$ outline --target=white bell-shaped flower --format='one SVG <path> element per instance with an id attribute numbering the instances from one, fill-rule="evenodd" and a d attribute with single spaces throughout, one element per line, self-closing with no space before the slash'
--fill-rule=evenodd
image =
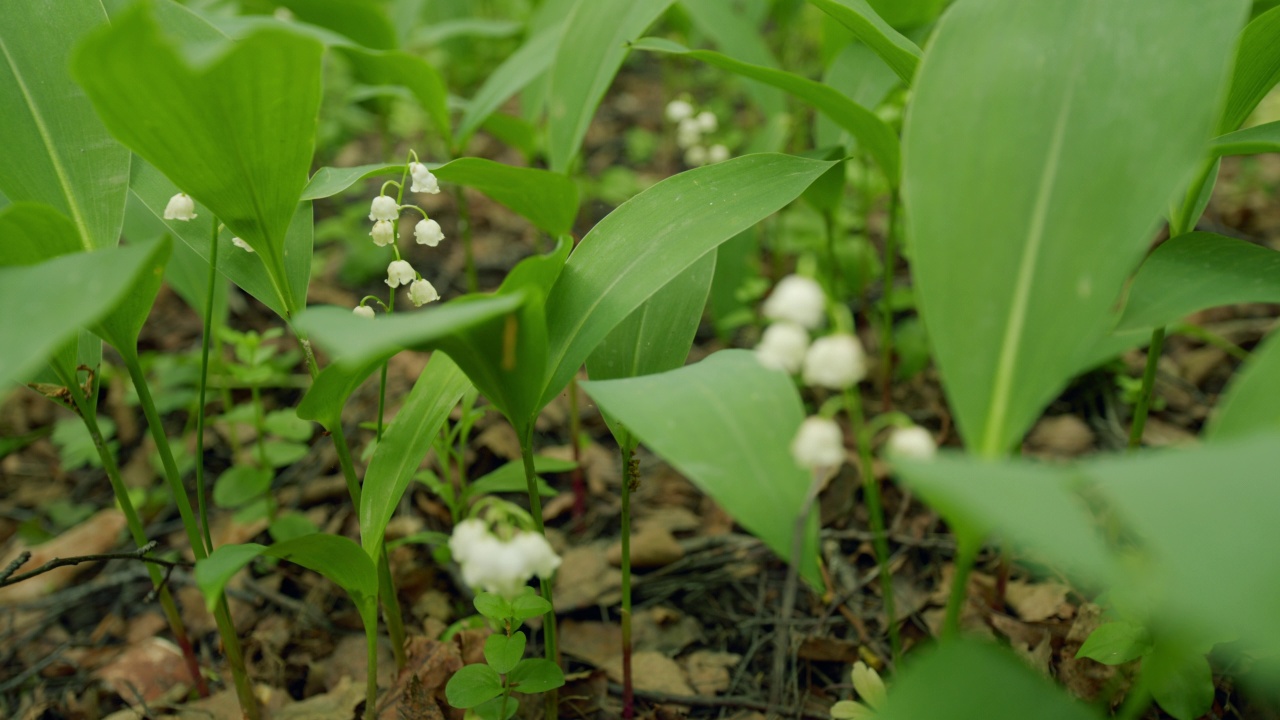
<path id="1" fill-rule="evenodd" d="M 730 156 L 730 151 L 724 144 L 714 144 L 707 150 L 707 159 L 709 164 L 716 164 L 728 160 Z"/>
<path id="2" fill-rule="evenodd" d="M 793 322 L 813 330 L 822 325 L 826 309 L 826 296 L 821 286 L 813 279 L 797 275 L 791 275 L 781 279 L 763 305 L 763 313 L 768 319 Z"/>
<path id="3" fill-rule="evenodd" d="M 931 434 L 925 428 L 915 425 L 907 427 L 894 428 L 886 443 L 886 451 L 891 456 L 901 458 L 925 460 L 931 459 L 937 454 L 937 444 Z"/>
<path id="4" fill-rule="evenodd" d="M 866 377 L 866 359 L 861 344 L 853 334 L 837 333 L 817 339 L 809 348 L 804 358 L 802 377 L 807 385 L 840 390 L 850 387 Z"/>
<path id="5" fill-rule="evenodd" d="M 415 240 L 419 244 L 435 247 L 445 238 L 440 225 L 435 220 L 429 219 L 423 219 L 417 223 L 414 230 Z"/>
<path id="6" fill-rule="evenodd" d="M 394 288 L 403 285 L 407 285 L 416 279 L 417 275 L 416 272 L 408 262 L 403 260 L 397 260 L 392 262 L 388 266 L 388 276 L 386 282 L 390 287 Z"/>
<path id="7" fill-rule="evenodd" d="M 682 148 L 688 148 L 698 144 L 701 140 L 702 132 L 699 123 L 693 118 L 685 118 L 677 123 L 677 145 Z"/>
<path id="8" fill-rule="evenodd" d="M 685 164 L 691 167 L 699 167 L 707 164 L 708 160 L 708 152 L 706 148 L 700 145 L 694 145 L 685 150 L 684 157 Z"/>
<path id="9" fill-rule="evenodd" d="M 399 207 L 395 199 L 385 195 L 379 195 L 372 200 L 369 219 L 375 221 L 395 221 L 398 217 Z"/>
<path id="10" fill-rule="evenodd" d="M 483 520 L 472 518 L 460 522 L 455 526 L 448 544 L 453 558 L 460 563 L 466 562 L 472 555 L 473 548 L 484 538 L 491 535 L 487 524 Z"/>
<path id="11" fill-rule="evenodd" d="M 410 190 L 417 193 L 438 194 L 440 190 L 436 176 L 422 163 L 415 162 L 409 164 L 409 170 L 412 181 Z"/>
<path id="12" fill-rule="evenodd" d="M 195 210 L 194 202 L 191 197 L 184 193 L 180 193 L 171 197 L 167 204 L 163 214 L 164 220 L 172 220 L 189 221 L 197 217 Z"/>
<path id="13" fill-rule="evenodd" d="M 833 420 L 818 416 L 811 416 L 803 421 L 791 445 L 791 454 L 799 466 L 812 470 L 836 468 L 844 462 L 846 455 L 843 439 L 843 434 L 838 424 Z"/>
<path id="14" fill-rule="evenodd" d="M 234 246 L 248 253 L 255 253 L 254 249 L 245 241 L 238 237 L 232 237 L 231 241 Z"/>
<path id="15" fill-rule="evenodd" d="M 358 305 L 353 310 L 353 314 L 359 317 L 364 318 L 371 319 L 375 317 L 375 312 L 373 308 L 365 305 Z"/>
<path id="16" fill-rule="evenodd" d="M 387 220 L 380 220 L 374 223 L 372 230 L 370 234 L 375 244 L 380 247 L 384 247 L 390 244 L 394 241 L 394 227 L 392 222 Z"/>
<path id="17" fill-rule="evenodd" d="M 800 370 L 809 346 L 809 334 L 801 325 L 788 322 L 776 322 L 766 328 L 759 343 L 755 348 L 756 358 L 767 368 L 781 370 L 794 375 Z"/>
<path id="18" fill-rule="evenodd" d="M 694 118 L 701 132 L 706 133 L 710 133 L 715 132 L 718 128 L 718 120 L 716 116 L 709 111 L 702 111 Z"/>
<path id="19" fill-rule="evenodd" d="M 544 536 L 538 533 L 524 532 L 515 536 L 510 543 L 511 549 L 522 556 L 526 567 L 536 576 L 540 578 L 550 578 L 561 563 L 561 559 L 554 551 Z"/>
<path id="20" fill-rule="evenodd" d="M 477 519 L 461 521 L 455 528 L 449 544 L 454 560 L 460 564 L 464 582 L 510 600 L 521 594 L 529 580 L 535 576 L 549 579 L 561 562 L 541 533 L 518 532 L 508 540 L 502 540 L 493 534 L 486 523 Z"/>
<path id="21" fill-rule="evenodd" d="M 669 102 L 665 108 L 665 115 L 667 120 L 674 123 L 690 118 L 694 115 L 694 107 L 688 102 L 681 99 L 677 99 Z"/>
<path id="22" fill-rule="evenodd" d="M 409 297 L 411 301 L 417 307 L 440 299 L 440 296 L 432 284 L 428 281 L 424 279 L 416 279 L 409 285 Z"/>

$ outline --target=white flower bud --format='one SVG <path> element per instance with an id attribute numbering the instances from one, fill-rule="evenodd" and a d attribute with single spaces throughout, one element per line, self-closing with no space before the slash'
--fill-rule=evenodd
<path id="1" fill-rule="evenodd" d="M 375 317 L 375 312 L 373 308 L 365 305 L 358 305 L 353 310 L 353 314 L 359 317 L 364 318 L 371 319 Z"/>
<path id="2" fill-rule="evenodd" d="M 413 280 L 409 288 L 409 297 L 411 301 L 417 307 L 440 299 L 439 294 L 431 283 L 424 279 Z"/>
<path id="3" fill-rule="evenodd" d="M 706 133 L 710 133 L 715 132 L 718 128 L 718 121 L 716 116 L 709 111 L 703 111 L 694 118 L 701 132 Z"/>
<path id="4" fill-rule="evenodd" d="M 393 288 L 403 285 L 407 285 L 416 279 L 416 272 L 408 262 L 403 260 L 398 260 L 390 263 L 388 267 L 388 276 L 386 283 Z"/>
<path id="5" fill-rule="evenodd" d="M 171 197 L 167 204 L 163 214 L 164 220 L 172 220 L 189 221 L 197 217 L 195 212 L 194 201 L 186 193 L 180 193 Z"/>
<path id="6" fill-rule="evenodd" d="M 477 519 L 468 519 L 456 524 L 448 544 L 454 560 L 460 563 L 466 562 L 471 555 L 471 551 L 478 541 L 491 534 L 485 521 Z"/>
<path id="7" fill-rule="evenodd" d="M 375 221 L 393 221 L 398 218 L 399 208 L 395 199 L 384 195 L 379 195 L 372 200 L 369 219 Z"/>
<path id="8" fill-rule="evenodd" d="M 677 123 L 693 116 L 694 110 L 691 104 L 685 100 L 677 99 L 668 103 L 665 109 L 665 115 L 668 121 Z"/>
<path id="9" fill-rule="evenodd" d="M 539 578 L 550 578 L 561 563 L 561 558 L 557 556 L 544 536 L 540 534 L 531 532 L 524 532 L 517 535 L 510 543 L 511 549 L 522 557 L 526 568 Z"/>
<path id="10" fill-rule="evenodd" d="M 802 375 L 805 383 L 811 386 L 819 386 L 840 390 L 850 387 L 866 377 L 866 364 L 865 355 L 858 339 L 850 334 L 839 333 L 820 338 L 814 341 L 804 358 Z"/>
<path id="11" fill-rule="evenodd" d="M 767 368 L 781 370 L 793 375 L 801 369 L 809 343 L 809 335 L 802 326 L 788 322 L 779 322 L 767 326 L 755 351 L 758 360 Z"/>
<path id="12" fill-rule="evenodd" d="M 394 241 L 394 227 L 392 222 L 387 220 L 380 220 L 374 223 L 372 230 L 370 234 L 375 244 L 380 247 L 384 247 L 390 244 Z"/>
<path id="13" fill-rule="evenodd" d="M 440 226 L 435 220 L 425 219 L 417 223 L 414 230 L 415 240 L 419 244 L 435 247 L 444 239 L 444 235 Z"/>
<path id="14" fill-rule="evenodd" d="M 709 164 L 714 164 L 726 161 L 730 156 L 730 151 L 724 144 L 714 144 L 708 149 L 707 158 Z"/>
<path id="15" fill-rule="evenodd" d="M 772 320 L 782 320 L 796 323 L 810 329 L 815 329 L 822 324 L 826 309 L 826 296 L 820 285 L 813 279 L 796 275 L 791 275 L 781 279 L 763 306 L 763 315 Z"/>
<path id="16" fill-rule="evenodd" d="M 680 148 L 688 148 L 698 144 L 701 140 L 702 131 L 700 126 L 696 120 L 692 118 L 686 118 L 678 122 L 677 129 L 677 143 Z"/>
<path id="17" fill-rule="evenodd" d="M 803 421 L 791 445 L 791 453 L 797 464 L 810 470 L 834 468 L 840 466 L 846 458 L 842 432 L 838 424 L 833 420 L 813 415 Z"/>
<path id="18" fill-rule="evenodd" d="M 248 253 L 255 253 L 254 249 L 249 244 L 239 237 L 233 237 L 231 241 L 234 246 L 239 248 Z"/>
<path id="19" fill-rule="evenodd" d="M 411 191 L 417 193 L 438 194 L 440 190 L 437 179 L 426 166 L 421 163 L 414 162 L 409 164 L 409 170 L 412 180 Z"/>
<path id="20" fill-rule="evenodd" d="M 926 460 L 931 459 L 936 455 L 937 445 L 931 434 L 922 427 L 913 425 L 908 427 L 895 428 L 890 435 L 886 444 L 886 451 L 890 456 L 902 458 Z"/>
<path id="21" fill-rule="evenodd" d="M 708 153 L 706 148 L 700 145 L 694 145 L 685 151 L 684 158 L 685 164 L 691 167 L 698 167 L 707 164 L 708 158 Z"/>

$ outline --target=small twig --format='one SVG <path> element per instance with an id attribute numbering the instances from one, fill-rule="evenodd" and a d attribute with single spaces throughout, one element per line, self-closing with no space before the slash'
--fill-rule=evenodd
<path id="1" fill-rule="evenodd" d="M 61 567 L 72 566 L 88 562 L 97 562 L 115 560 L 137 560 L 162 566 L 171 570 L 180 567 L 193 567 L 192 563 L 184 561 L 172 561 L 147 556 L 157 545 L 153 541 L 133 552 L 107 553 L 53 559 L 32 571 L 11 577 L 8 576 L 30 558 L 30 553 L 25 553 L 12 563 L 0 578 L 0 588 L 27 580 Z"/>
<path id="2" fill-rule="evenodd" d="M 693 696 L 635 689 L 634 693 L 635 697 L 649 702 L 677 704 L 695 707 L 733 707 L 764 712 L 770 709 L 768 703 L 745 696 Z M 830 715 L 803 710 L 795 711 L 794 717 L 815 720 L 829 720 Z M 621 685 L 610 682 L 608 686 L 610 694 L 621 695 L 623 689 Z"/>
<path id="3" fill-rule="evenodd" d="M 4 693 L 19 687 L 32 677 L 38 674 L 55 661 L 70 647 L 70 642 L 65 642 L 50 654 L 30 666 L 14 677 L 0 684 L 0 693 Z"/>
<path id="4" fill-rule="evenodd" d="M 28 551 L 23 551 L 2 571 L 0 571 L 0 581 L 6 580 L 23 565 L 30 560 L 32 554 Z"/>

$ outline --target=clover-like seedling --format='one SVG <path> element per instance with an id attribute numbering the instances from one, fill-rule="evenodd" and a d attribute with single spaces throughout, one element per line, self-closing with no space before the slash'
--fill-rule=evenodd
<path id="1" fill-rule="evenodd" d="M 449 703 L 456 708 L 467 709 L 483 720 L 506 720 L 515 714 L 519 704 L 509 697 L 512 692 L 530 694 L 548 691 L 564 685 L 564 677 L 560 668 L 552 661 L 540 658 L 523 658 L 527 640 L 526 634 L 518 629 L 524 620 L 544 614 L 552 610 L 549 602 L 526 587 L 525 592 L 509 601 L 498 595 L 486 592 L 478 594 L 473 602 L 478 612 L 498 625 L 500 631 L 487 638 L 484 649 L 485 663 L 464 666 L 451 677 L 446 686 L 446 696 Z"/>

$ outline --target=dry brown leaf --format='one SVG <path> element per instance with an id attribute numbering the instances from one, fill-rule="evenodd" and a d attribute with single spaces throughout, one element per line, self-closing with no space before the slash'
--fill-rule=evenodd
<path id="1" fill-rule="evenodd" d="M 133 704 L 138 697 L 148 703 L 159 699 L 177 686 L 187 687 L 190 679 L 181 651 L 175 644 L 162 638 L 153 637 L 129 647 L 104 666 L 95 671 L 93 675 L 127 702 Z"/>
<path id="2" fill-rule="evenodd" d="M 1066 600 L 1071 588 L 1055 582 L 1035 583 L 1028 583 L 1020 581 L 1011 581 L 1007 584 L 1006 595 L 1006 603 L 1026 622 L 1042 622 L 1051 618 L 1062 616 L 1070 607 Z"/>
<path id="3" fill-rule="evenodd" d="M 643 651 L 632 654 L 632 675 L 634 687 L 639 690 L 681 695 L 691 695 L 695 694 L 683 670 L 677 663 L 661 653 L 650 651 Z M 604 668 L 610 679 L 620 683 L 622 679 L 622 657 L 616 657 Z"/>
<path id="4" fill-rule="evenodd" d="M 578 621 L 569 619 L 562 622 L 558 628 L 560 635 L 560 648 L 562 652 L 585 661 L 597 667 L 603 667 L 614 658 L 622 654 L 622 641 L 621 628 L 618 624 L 590 621 Z"/>
<path id="5" fill-rule="evenodd" d="M 742 660 L 740 655 L 724 652 L 701 650 L 692 653 L 682 661 L 693 686 L 700 695 L 715 695 L 728 690 L 731 680 L 729 669 L 737 665 Z"/>
<path id="6" fill-rule="evenodd" d="M 603 546 L 596 544 L 569 549 L 562 557 L 562 563 L 555 577 L 554 601 L 556 612 L 565 612 L 601 604 L 610 605 L 620 600 L 621 572 L 608 564 Z"/>
<path id="7" fill-rule="evenodd" d="M 409 639 L 406 649 L 407 660 L 405 669 L 400 672 L 393 686 L 379 698 L 379 720 L 433 720 L 444 718 L 447 704 L 442 704 L 443 689 L 449 679 L 463 664 L 458 648 L 454 643 L 440 642 L 424 636 L 416 636 Z"/>
<path id="8" fill-rule="evenodd" d="M 330 720 L 353 717 L 355 709 L 365 698 L 365 689 L 363 681 L 355 682 L 349 677 L 344 676 L 331 691 L 283 707 L 271 715 L 272 720 Z"/>
<path id="9" fill-rule="evenodd" d="M 631 538 L 630 557 L 632 566 L 636 568 L 655 568 L 671 564 L 684 556 L 684 551 L 680 544 L 667 528 L 657 524 L 643 524 Z M 607 557 L 611 565 L 621 566 L 621 542 L 617 541 L 608 548 Z"/>
<path id="10" fill-rule="evenodd" d="M 690 645 L 704 639 L 701 623 L 696 619 L 671 608 L 659 606 L 640 611 L 633 616 L 633 645 L 637 650 L 656 651 L 671 656 L 676 655 Z"/>
<path id="11" fill-rule="evenodd" d="M 31 551 L 31 558 L 19 569 L 19 573 L 33 570 L 56 558 L 105 553 L 116 548 L 125 527 L 125 516 L 116 509 L 106 509 L 96 513 L 84 521 L 45 543 L 33 547 L 17 542 L 0 562 L 0 567 L 6 567 L 25 550 Z M 32 601 L 46 594 L 67 586 L 79 573 L 97 566 L 89 563 L 54 569 L 25 581 L 0 589 L 0 605 L 9 605 Z"/>

